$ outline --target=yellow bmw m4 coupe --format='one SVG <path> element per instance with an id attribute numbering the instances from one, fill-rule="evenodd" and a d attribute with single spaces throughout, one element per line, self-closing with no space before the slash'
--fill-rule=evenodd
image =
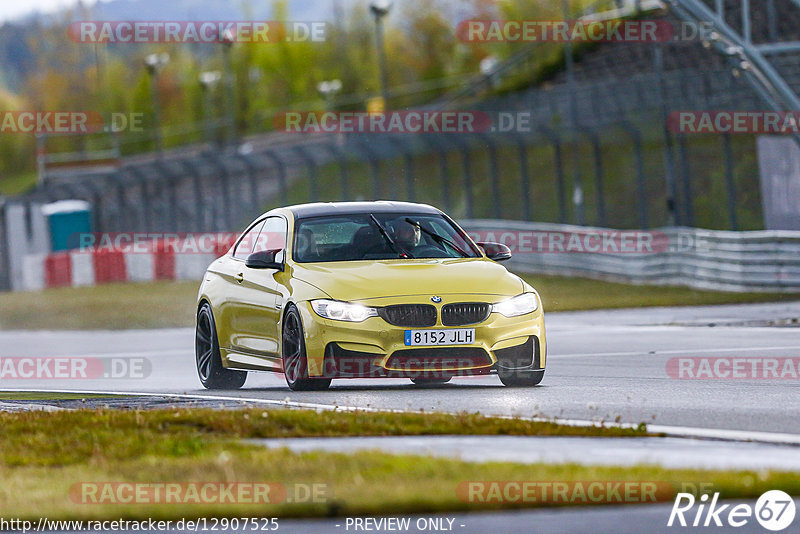
<path id="1" fill-rule="evenodd" d="M 200 380 L 206 388 L 229 389 L 242 387 L 249 371 L 282 372 L 291 390 L 318 390 L 328 388 L 333 378 L 410 378 L 415 384 L 442 384 L 456 376 L 496 374 L 506 386 L 534 386 L 542 380 L 545 368 L 546 345 L 542 303 L 535 289 L 498 263 L 512 255 L 502 243 L 475 243 L 450 217 L 434 207 L 415 203 L 380 201 L 370 202 L 314 203 L 275 209 L 255 219 L 226 254 L 209 265 L 199 291 L 196 330 L 196 363 Z"/>

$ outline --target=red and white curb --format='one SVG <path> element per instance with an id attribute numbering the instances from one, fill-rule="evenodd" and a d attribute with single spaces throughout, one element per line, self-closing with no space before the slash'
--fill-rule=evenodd
<path id="1" fill-rule="evenodd" d="M 23 258 L 23 290 L 32 291 L 55 287 L 70 287 L 89 286 L 114 282 L 141 282 L 159 280 L 199 280 L 207 268 L 221 253 L 203 253 L 181 254 L 170 251 L 159 251 L 148 253 L 129 253 L 114 251 L 66 251 L 57 253 L 28 255 Z"/>

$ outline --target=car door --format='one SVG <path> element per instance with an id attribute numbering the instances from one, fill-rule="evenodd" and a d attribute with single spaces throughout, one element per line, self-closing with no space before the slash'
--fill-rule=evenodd
<path id="1" fill-rule="evenodd" d="M 246 267 L 245 261 L 250 254 L 266 250 L 286 250 L 286 220 L 281 217 L 267 217 L 258 230 L 258 235 L 250 235 L 235 249 L 231 259 L 234 263 L 232 288 L 229 299 L 231 307 L 229 318 L 230 322 L 230 347 L 233 352 L 275 360 L 279 358 L 278 323 L 280 312 L 277 306 L 279 302 L 278 284 L 275 277 L 279 271 L 275 269 L 258 269 Z M 283 260 L 282 254 L 275 259 Z"/>
<path id="2" fill-rule="evenodd" d="M 224 256 L 215 262 L 215 272 L 224 283 L 221 293 L 221 298 L 217 304 L 216 319 L 220 347 L 227 351 L 235 346 L 234 340 L 238 335 L 238 321 L 237 317 L 242 300 L 244 296 L 242 289 L 244 259 L 250 254 L 266 220 L 262 219 L 254 223 L 246 229 L 234 245 L 232 254 Z"/>

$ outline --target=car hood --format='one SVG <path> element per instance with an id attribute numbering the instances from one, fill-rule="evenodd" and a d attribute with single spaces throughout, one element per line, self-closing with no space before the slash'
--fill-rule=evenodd
<path id="1" fill-rule="evenodd" d="M 337 300 L 354 301 L 386 297 L 418 295 L 476 294 L 511 296 L 521 293 L 524 287 L 523 282 L 494 261 L 480 258 L 434 259 L 358 261 L 298 264 L 294 266 L 293 276 L 315 286 Z"/>

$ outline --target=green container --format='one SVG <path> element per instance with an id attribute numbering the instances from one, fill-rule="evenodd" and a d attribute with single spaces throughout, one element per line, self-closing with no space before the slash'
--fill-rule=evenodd
<path id="1" fill-rule="evenodd" d="M 55 252 L 80 248 L 80 234 L 88 234 L 92 232 L 91 209 L 88 202 L 76 200 L 65 200 L 45 205 L 42 210 L 48 221 L 51 245 L 51 250 Z"/>

